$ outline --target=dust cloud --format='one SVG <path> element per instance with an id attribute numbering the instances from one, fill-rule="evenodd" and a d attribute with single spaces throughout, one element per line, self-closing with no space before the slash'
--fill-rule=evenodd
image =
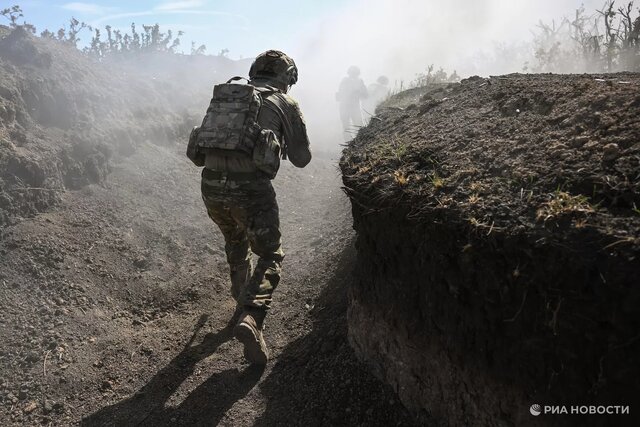
<path id="1" fill-rule="evenodd" d="M 462 78 L 477 75 L 483 76 L 525 71 L 525 64 L 532 62 L 534 50 L 531 41 L 538 22 L 558 22 L 564 16 L 571 17 L 582 4 L 589 14 L 602 7 L 603 0 L 461 0 L 450 2 L 431 0 L 349 0 L 337 6 L 331 14 L 323 16 L 308 26 L 305 32 L 279 46 L 269 46 L 284 51 L 295 59 L 300 71 L 299 83 L 291 89 L 291 95 L 300 102 L 306 120 L 311 141 L 316 151 L 338 151 L 344 142 L 335 95 L 339 84 L 350 65 L 357 65 L 362 71 L 361 76 L 367 86 L 382 75 L 389 77 L 389 90 L 396 92 L 407 87 L 432 64 L 450 73 L 454 71 Z M 212 85 L 224 81 L 234 75 L 247 76 L 251 58 L 236 61 L 220 56 L 198 56 L 171 58 L 165 55 L 159 61 L 149 60 L 125 64 L 133 74 L 145 74 L 163 82 L 179 82 L 171 101 L 179 108 L 200 109 L 203 114 L 208 104 Z M 227 37 L 235 37 L 231 31 Z"/>
<path id="2" fill-rule="evenodd" d="M 533 59 L 532 32 L 539 21 L 548 22 L 570 16 L 583 4 L 589 14 L 602 7 L 604 0 L 461 0 L 450 2 L 431 0 L 349 0 L 336 6 L 332 14 L 323 16 L 307 27 L 306 31 L 279 46 L 269 46 L 284 51 L 295 59 L 300 71 L 299 83 L 292 88 L 291 95 L 300 102 L 314 150 L 336 152 L 344 142 L 335 95 L 339 84 L 349 66 L 358 65 L 365 84 L 373 83 L 381 75 L 388 76 L 390 91 L 397 91 L 406 87 L 431 64 L 450 73 L 456 71 L 460 77 L 523 72 L 525 64 Z M 140 77 L 153 83 L 175 110 L 187 109 L 195 116 L 203 116 L 208 104 L 212 86 L 236 75 L 247 76 L 251 58 L 235 61 L 223 56 L 182 56 L 160 55 L 137 61 L 113 61 L 132 78 L 120 83 L 132 85 L 128 93 L 137 93 Z M 141 104 L 135 108 L 143 108 L 145 101 L 141 96 L 128 101 Z M 235 37 L 231 31 L 227 37 Z"/>
<path id="3" fill-rule="evenodd" d="M 531 46 L 532 32 L 540 20 L 546 22 L 572 16 L 581 5 L 590 13 L 602 7 L 603 0 L 570 1 L 544 0 L 461 0 L 450 2 L 431 0 L 351 0 L 333 14 L 319 21 L 290 48 L 281 47 L 295 58 L 300 70 L 300 81 L 292 90 L 292 95 L 300 101 L 307 120 L 310 136 L 314 145 L 323 149 L 336 149 L 343 142 L 335 92 L 349 65 L 358 65 L 362 71 L 362 77 L 366 84 L 374 82 L 379 75 L 389 76 L 391 90 L 404 88 L 431 64 L 443 68 L 450 73 L 455 70 L 461 77 L 522 72 L 525 63 L 533 59 L 533 50 Z"/>

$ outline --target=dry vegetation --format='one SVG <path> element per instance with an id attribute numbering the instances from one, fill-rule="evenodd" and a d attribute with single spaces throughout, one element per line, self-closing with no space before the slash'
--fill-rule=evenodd
<path id="1" fill-rule="evenodd" d="M 594 208 L 589 201 L 589 198 L 583 195 L 572 195 L 566 192 L 559 190 L 550 195 L 550 200 L 542 204 L 542 205 L 537 212 L 537 218 L 543 221 L 567 215 L 583 214 L 596 212 Z"/>
<path id="2" fill-rule="evenodd" d="M 85 30 L 94 33 L 89 45 L 80 49 L 86 54 L 94 58 L 99 59 L 116 56 L 133 56 L 145 53 L 176 53 L 181 43 L 180 37 L 185 33 L 178 31 L 176 36 L 171 29 L 163 32 L 158 24 L 150 25 L 142 25 L 142 32 L 138 31 L 135 23 L 131 23 L 130 32 L 124 32 L 109 25 L 105 26 L 103 30 L 91 26 L 72 17 L 69 22 L 69 28 L 63 27 L 54 32 L 46 29 L 40 33 L 40 37 L 58 41 L 77 48 L 80 41 L 80 34 Z M 0 10 L 0 14 L 8 20 L 10 28 L 21 27 L 33 34 L 37 33 L 36 27 L 24 20 L 20 24 L 20 19 L 25 17 L 19 4 L 14 6 Z M 205 53 L 206 45 L 196 46 L 194 41 L 191 46 L 190 55 L 201 55 Z M 223 49 L 218 56 L 225 56 L 229 50 Z"/>
<path id="3" fill-rule="evenodd" d="M 345 178 L 345 190 L 357 202 L 373 211 L 401 205 L 410 207 L 412 217 L 419 216 L 430 210 L 453 207 L 463 213 L 462 218 L 473 217 L 480 223 L 504 227 L 516 216 L 518 223 L 533 227 L 568 219 L 581 226 L 590 221 L 607 223 L 609 215 L 635 218 L 638 201 L 638 146 L 635 140 L 634 112 L 639 102 L 633 91 L 637 86 L 637 76 L 629 74 L 576 78 L 536 76 L 526 77 L 511 76 L 486 79 L 475 78 L 452 84 L 412 90 L 391 98 L 379 108 L 379 118 L 363 130 L 345 153 L 342 164 Z"/>
<path id="4" fill-rule="evenodd" d="M 640 71 L 640 14 L 633 1 L 617 3 L 612 0 L 607 0 L 603 8 L 592 13 L 585 10 L 584 6 L 577 9 L 573 18 L 562 18 L 559 23 L 554 22 L 548 23 L 540 22 L 534 34 L 534 50 L 535 62 L 524 68 L 536 72 L 595 72 Z"/>

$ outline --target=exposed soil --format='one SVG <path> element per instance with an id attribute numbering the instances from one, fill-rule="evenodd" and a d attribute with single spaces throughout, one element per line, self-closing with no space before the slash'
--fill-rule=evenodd
<path id="1" fill-rule="evenodd" d="M 638 282 L 640 266 L 640 78 L 636 73 L 599 76 L 519 75 L 468 79 L 456 84 L 410 90 L 395 97 L 377 110 L 378 115 L 345 150 L 341 164 L 345 186 L 352 202 L 358 252 L 356 276 L 349 313 L 349 337 L 359 357 L 374 366 L 378 376 L 393 386 L 405 404 L 424 420 L 434 419 L 456 425 L 620 424 L 637 422 L 637 414 L 623 418 L 589 417 L 531 417 L 530 404 L 625 404 L 637 407 L 640 388 L 638 367 L 640 314 Z"/>
<path id="2" fill-rule="evenodd" d="M 148 145 L 116 167 L 102 185 L 92 185 L 80 191 L 64 193 L 61 207 L 3 230 L 0 315 L 2 425 L 29 425 L 39 423 L 97 425 L 375 425 L 411 424 L 394 395 L 376 381 L 356 360 L 346 341 L 346 290 L 350 275 L 349 262 L 353 255 L 348 205 L 337 185 L 339 181 L 334 159 L 318 157 L 303 171 L 285 167 L 276 181 L 281 211 L 286 256 L 283 281 L 279 287 L 265 332 L 274 359 L 264 372 L 251 368 L 243 361 L 241 346 L 231 337 L 229 324 L 235 307 L 230 295 L 221 237 L 207 217 L 199 195 L 198 171 L 183 158 L 182 150 Z"/>
<path id="3" fill-rule="evenodd" d="M 401 94 L 381 107 L 382 114 L 361 132 L 344 159 L 350 182 L 361 180 L 388 196 L 408 198 L 421 202 L 413 216 L 420 216 L 420 209 L 456 207 L 483 223 L 494 223 L 495 227 L 515 225 L 534 226 L 539 223 L 539 214 L 546 221 L 575 216 L 580 209 L 555 212 L 548 204 L 557 198 L 559 192 L 585 196 L 596 212 L 588 212 L 589 224 L 605 226 L 615 223 L 627 235 L 638 235 L 638 213 L 633 208 L 640 206 L 640 144 L 640 117 L 640 79 L 638 74 L 622 73 L 602 76 L 520 75 L 468 79 L 459 84 L 443 85 L 430 90 L 418 89 Z"/>

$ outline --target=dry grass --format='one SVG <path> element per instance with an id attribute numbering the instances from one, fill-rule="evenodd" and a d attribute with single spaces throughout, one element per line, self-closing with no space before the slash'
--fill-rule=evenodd
<path id="1" fill-rule="evenodd" d="M 440 177 L 439 177 L 437 173 L 434 173 L 431 177 L 431 182 L 434 188 L 434 189 L 438 190 L 443 188 L 444 186 L 444 179 Z"/>
<path id="2" fill-rule="evenodd" d="M 476 193 L 483 190 L 484 187 L 483 184 L 477 181 L 473 182 L 469 185 L 469 189 L 473 192 Z"/>
<path id="3" fill-rule="evenodd" d="M 408 178 L 403 171 L 397 170 L 394 173 L 394 179 L 397 184 L 401 186 L 403 186 L 407 184 L 409 180 Z"/>
<path id="4" fill-rule="evenodd" d="M 380 192 L 379 201 L 391 199 L 395 191 L 399 191 L 405 194 L 420 194 L 430 182 L 433 187 L 428 189 L 431 193 L 435 193 L 445 186 L 445 182 L 432 168 L 438 163 L 430 156 L 423 158 L 411 145 L 411 141 L 396 134 L 387 138 L 376 138 L 366 146 L 366 150 L 362 150 L 358 153 L 345 151 L 345 155 L 341 161 L 341 165 L 346 186 L 352 190 L 357 187 Z M 440 200 L 435 199 L 439 206 L 451 204 L 449 200 L 444 199 Z M 354 197 L 352 192 L 349 197 Z"/>
<path id="5" fill-rule="evenodd" d="M 578 218 L 580 219 L 576 219 L 573 224 L 575 228 L 584 228 L 587 224 L 587 220 L 583 218 Z"/>
<path id="6" fill-rule="evenodd" d="M 395 136 L 388 139 L 384 139 L 372 144 L 373 148 L 370 153 L 370 160 L 374 163 L 386 163 L 391 159 L 401 164 L 403 163 L 409 151 L 408 144 L 404 141 Z"/>
<path id="7" fill-rule="evenodd" d="M 357 169 L 357 173 L 359 174 L 363 174 L 368 173 L 371 169 L 371 167 L 369 166 L 359 166 Z"/>
<path id="8" fill-rule="evenodd" d="M 556 191 L 552 196 L 551 200 L 541 205 L 537 212 L 537 219 L 544 221 L 570 214 L 581 213 L 592 213 L 596 211 L 590 203 L 588 197 L 581 195 L 572 195 L 563 191 Z"/>

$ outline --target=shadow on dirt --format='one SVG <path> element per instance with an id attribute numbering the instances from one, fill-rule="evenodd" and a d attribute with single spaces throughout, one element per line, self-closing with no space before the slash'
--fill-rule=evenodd
<path id="1" fill-rule="evenodd" d="M 311 313 L 314 323 L 311 333 L 289 344 L 284 350 L 270 373 L 259 386 L 267 402 L 267 408 L 260 418 L 254 423 L 254 427 L 287 425 L 322 426 L 330 425 L 405 426 L 416 425 L 412 417 L 401 404 L 391 389 L 379 382 L 357 358 L 348 343 L 347 328 L 348 291 L 355 257 L 355 249 L 351 244 L 333 259 L 339 262 L 333 277 L 329 278 Z"/>
<path id="2" fill-rule="evenodd" d="M 259 386 L 267 405 L 265 410 L 254 423 L 255 427 L 290 425 L 320 426 L 325 425 L 411 426 L 415 424 L 412 417 L 401 404 L 391 389 L 379 382 L 355 356 L 347 341 L 347 325 L 348 291 L 355 254 L 352 244 L 334 258 L 339 261 L 333 276 L 329 278 L 311 313 L 314 323 L 311 333 L 289 344 L 278 358 L 272 370 Z M 215 352 L 220 345 L 232 338 L 232 329 L 237 319 L 236 315 L 224 328 L 215 334 L 206 335 L 201 344 L 192 345 L 207 320 L 206 316 L 201 317 L 192 336 L 181 352 L 132 397 L 98 411 L 81 422 L 83 427 L 108 426 L 183 426 L 218 425 L 232 406 L 247 395 L 260 380 L 265 368 L 249 367 L 242 371 L 230 369 L 214 374 L 187 396 L 178 407 L 166 408 L 167 401 L 191 375 L 197 363 Z"/>
<path id="3" fill-rule="evenodd" d="M 237 320 L 237 312 L 227 325 L 217 333 L 208 333 L 200 344 L 192 346 L 198 333 L 206 323 L 208 316 L 204 315 L 199 319 L 192 336 L 183 349 L 166 367 L 161 370 L 142 388 L 132 397 L 102 409 L 82 420 L 80 425 L 84 427 L 105 426 L 148 426 L 181 425 L 197 426 L 206 422 L 206 425 L 216 425 L 234 403 L 245 396 L 258 382 L 264 371 L 264 367 L 250 367 L 242 371 L 230 369 L 214 374 L 197 388 L 176 408 L 166 408 L 165 404 L 170 397 L 191 374 L 198 362 L 214 353 L 220 345 L 232 339 L 232 330 Z"/>

